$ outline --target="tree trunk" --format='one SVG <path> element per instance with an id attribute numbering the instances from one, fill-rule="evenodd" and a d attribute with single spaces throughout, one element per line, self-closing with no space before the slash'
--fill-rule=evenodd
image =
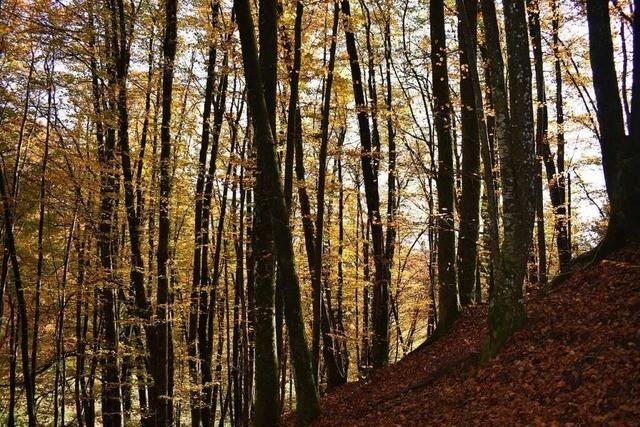
<path id="1" fill-rule="evenodd" d="M 471 304 L 474 300 L 474 288 L 476 280 L 476 271 L 478 252 L 480 197 L 480 140 L 475 105 L 474 83 L 469 68 L 476 63 L 477 29 L 477 19 L 478 7 L 477 0 L 457 1 L 458 13 L 458 39 L 464 41 L 461 43 L 460 61 L 461 72 L 460 79 L 462 149 L 462 187 L 459 216 L 460 220 L 458 240 L 457 268 L 460 297 L 460 301 L 463 306 Z M 470 38 L 470 42 L 465 42 L 465 38 Z"/>
<path id="2" fill-rule="evenodd" d="M 565 149 L 563 95 L 563 88 L 559 44 L 559 8 L 556 0 L 552 0 L 551 6 L 553 15 L 552 20 L 554 65 L 554 70 L 556 86 L 556 118 L 557 136 L 556 140 L 557 150 L 556 154 L 557 160 L 557 174 L 554 173 L 552 157 L 550 151 L 544 155 L 549 188 L 555 219 L 556 238 L 560 271 L 564 272 L 568 269 L 571 258 L 571 247 L 570 243 L 567 213 L 567 201 L 565 184 L 567 179 L 565 175 Z"/>
<path id="3" fill-rule="evenodd" d="M 501 255 L 496 267 L 495 282 L 490 294 L 489 317 L 489 336 L 482 353 L 482 361 L 491 358 L 524 323 L 526 317 L 524 308 L 522 287 L 525 274 L 534 216 L 534 208 L 531 196 L 534 191 L 534 169 L 535 163 L 532 100 L 531 93 L 531 75 L 528 38 L 524 1 L 504 1 L 504 16 L 507 44 L 507 55 L 509 63 L 509 102 L 507 96 L 503 73 L 503 64 L 498 34 L 495 5 L 492 1 L 482 0 L 483 19 L 485 24 L 491 92 L 496 114 L 496 130 L 500 159 L 502 183 L 504 239 L 501 248 Z"/>
<path id="4" fill-rule="evenodd" d="M 536 155 L 535 174 L 535 186 L 534 201 L 538 255 L 537 266 L 537 283 L 541 286 L 547 286 L 547 263 L 544 218 L 544 211 L 542 177 L 542 163 L 545 150 L 550 151 L 548 145 L 548 110 L 546 102 L 546 95 L 544 81 L 542 49 L 540 22 L 539 0 L 526 0 L 530 36 L 533 50 L 536 90 L 536 101 L 537 105 L 535 135 L 535 151 Z"/>
<path id="5" fill-rule="evenodd" d="M 365 190 L 368 218 L 371 225 L 371 232 L 375 269 L 372 316 L 373 330 L 373 341 L 371 345 L 372 358 L 371 362 L 374 368 L 382 367 L 388 363 L 389 340 L 389 301 L 388 264 L 385 259 L 384 238 L 380 209 L 380 202 L 376 163 L 374 159 L 371 132 L 362 83 L 362 75 L 360 67 L 353 25 L 351 21 L 350 4 L 348 0 L 342 0 L 343 23 L 350 65 L 354 98 L 356 106 L 361 147 L 361 161 Z"/>
<path id="6" fill-rule="evenodd" d="M 229 182 L 227 173 L 225 177 L 225 183 L 223 187 L 223 198 L 216 231 L 214 252 L 213 256 L 212 277 L 210 277 L 209 256 L 210 239 L 209 234 L 209 226 L 217 157 L 219 142 L 226 104 L 226 97 L 228 81 L 228 74 L 224 71 L 218 89 L 219 93 L 218 98 L 214 105 L 214 120 L 212 132 L 212 145 L 203 198 L 202 223 L 202 269 L 200 281 L 200 291 L 198 341 L 204 344 L 199 347 L 200 357 L 202 364 L 202 380 L 204 399 L 201 416 L 204 427 L 213 426 L 213 416 L 210 411 L 214 411 L 216 403 L 211 394 L 213 341 L 214 337 L 214 322 L 217 298 L 216 293 L 219 280 L 222 237 L 226 210 L 226 193 Z M 222 65 L 223 70 L 228 64 L 228 53 L 224 54 Z M 236 123 L 240 116 L 243 108 L 239 108 L 236 118 Z M 235 145 L 235 136 L 232 141 Z"/>
<path id="7" fill-rule="evenodd" d="M 276 251 L 274 244 L 273 228 L 269 205 L 270 199 L 268 179 L 259 164 L 255 174 L 255 207 L 253 233 L 254 243 L 255 305 L 256 321 L 255 325 L 256 339 L 256 391 L 255 404 L 257 425 L 277 425 L 280 416 L 278 383 L 279 371 L 276 351 L 275 306 L 276 308 L 274 279 L 275 273 Z M 275 132 L 276 118 L 277 50 L 277 3 L 273 0 L 261 0 L 259 14 L 260 74 L 263 78 L 267 125 L 266 132 Z M 261 136 L 255 121 L 256 109 L 249 98 L 250 107 L 256 132 L 254 140 L 258 153 L 260 152 Z M 285 286 L 282 275 L 280 285 Z"/>
<path id="8" fill-rule="evenodd" d="M 448 329 L 460 312 L 460 305 L 456 278 L 455 257 L 454 200 L 453 147 L 451 132 L 451 101 L 449 87 L 445 35 L 444 0 L 432 0 L 429 7 L 430 17 L 431 52 L 435 126 L 438 145 L 438 167 L 437 178 L 438 208 L 438 236 L 439 318 L 439 327 L 444 331 Z"/>
<path id="9" fill-rule="evenodd" d="M 640 218 L 640 175 L 636 170 L 640 157 L 640 80 L 640 21 L 638 12 L 634 16 L 633 27 L 633 41 L 634 47 L 631 110 L 631 130 L 629 136 L 625 135 L 623 112 L 615 68 L 608 3 L 604 0 L 587 0 L 587 17 L 589 28 L 589 40 L 590 56 L 597 107 L 597 114 L 601 136 L 600 143 L 602 154 L 602 162 L 610 207 L 610 216 L 606 237 L 600 245 L 600 253 L 604 254 L 628 242 L 638 241 L 640 237 L 640 224 L 637 219 Z M 633 2 L 638 11 L 638 0 Z"/>
<path id="10" fill-rule="evenodd" d="M 53 70 L 49 69 L 49 65 L 45 62 L 45 69 L 47 72 L 47 83 L 48 87 L 47 100 L 47 114 L 45 134 L 45 144 L 40 179 L 39 212 L 37 246 L 38 254 L 36 272 L 36 287 L 35 292 L 34 323 L 32 340 L 31 359 L 31 372 L 34 373 L 30 387 L 32 387 L 34 395 L 36 386 L 35 381 L 35 374 L 37 367 L 37 363 L 40 309 L 41 290 L 44 261 L 43 245 L 45 212 L 45 194 L 46 176 L 49 154 L 49 150 L 51 126 L 51 121 L 53 82 Z"/>
<path id="11" fill-rule="evenodd" d="M 268 211 L 271 218 L 277 257 L 278 267 L 282 270 L 285 313 L 295 374 L 297 398 L 297 417 L 300 424 L 307 424 L 319 416 L 319 402 L 311 368 L 311 363 L 302 313 L 300 289 L 296 272 L 292 235 L 275 153 L 275 135 L 269 119 L 269 114 L 263 91 L 263 79 L 257 51 L 253 21 L 248 0 L 234 0 L 242 48 L 242 54 L 247 85 L 247 95 L 256 134 L 258 172 L 266 190 Z"/>
<path id="12" fill-rule="evenodd" d="M 329 140 L 329 124 L 331 108 L 331 94 L 333 86 L 336 51 L 337 20 L 337 4 L 334 4 L 334 16 L 326 79 L 324 86 L 320 135 L 321 139 L 320 144 L 318 177 L 316 205 L 315 240 L 314 245 L 313 286 L 313 320 L 312 357 L 313 369 L 317 384 L 319 383 L 318 377 L 320 342 L 320 329 L 323 329 L 323 335 L 333 341 L 332 337 L 325 335 L 331 333 L 327 328 L 329 322 L 321 322 L 322 312 L 327 309 L 323 306 L 322 292 L 323 262 L 325 191 L 328 146 Z M 325 348 L 333 348 L 333 343 L 324 342 Z M 335 356 L 333 356 L 327 363 L 335 363 Z M 301 131 L 298 137 L 302 138 Z M 331 388 L 336 384 L 331 384 Z"/>
<path id="13" fill-rule="evenodd" d="M 468 62 L 468 77 L 472 84 L 474 108 L 479 140 L 480 152 L 482 158 L 487 204 L 487 235 L 490 257 L 489 262 L 496 262 L 500 258 L 499 241 L 498 209 L 497 204 L 496 187 L 494 177 L 494 156 L 492 144 L 493 132 L 493 127 L 488 125 L 488 119 L 485 115 L 483 97 L 477 63 L 477 54 L 467 56 Z M 467 51 L 474 50 L 473 33 L 465 30 L 473 25 L 465 23 L 470 19 L 467 9 L 458 4 L 458 8 L 462 13 L 463 24 L 462 29 L 462 41 Z M 481 297 L 479 266 L 476 247 L 476 260 L 475 289 L 476 295 Z M 491 99 L 489 99 L 489 105 L 491 105 Z M 476 302 L 480 302 L 478 297 Z"/>
<path id="14" fill-rule="evenodd" d="M 188 336 L 189 342 L 189 368 L 192 384 L 199 385 L 198 371 L 202 369 L 202 360 L 199 367 L 197 361 L 198 353 L 202 353 L 198 346 L 206 346 L 206 342 L 199 343 L 197 333 L 199 328 L 206 328 L 206 325 L 198 325 L 199 296 L 201 291 L 203 240 L 202 220 L 203 208 L 203 196 L 205 180 L 207 154 L 210 140 L 210 129 L 211 109 L 213 101 L 216 56 L 217 52 L 216 46 L 213 42 L 209 48 L 207 64 L 207 74 L 205 87 L 201 137 L 195 195 L 194 228 L 194 246 L 191 295 Z M 200 425 L 201 402 L 199 402 L 199 393 L 194 391 L 191 397 L 191 410 L 192 426 L 196 427 Z M 215 25 L 217 14 L 217 6 L 212 6 L 213 25 Z"/>
<path id="15" fill-rule="evenodd" d="M 388 286 L 391 286 L 391 276 L 395 251 L 397 228 L 396 220 L 399 201 L 397 194 L 397 171 L 396 132 L 394 128 L 394 115 L 392 97 L 392 83 L 391 79 L 392 57 L 391 30 L 391 11 L 387 11 L 384 24 L 384 49 L 386 84 L 386 93 L 385 100 L 387 112 L 386 124 L 387 132 L 388 151 L 387 204 L 387 229 L 385 249 L 385 261 L 388 265 L 387 270 L 388 275 L 387 278 Z"/>
<path id="16" fill-rule="evenodd" d="M 8 329 L 9 339 L 9 399 L 7 415 L 7 426 L 15 426 L 16 389 L 17 359 L 17 335 L 18 335 L 16 323 L 20 319 L 16 319 L 13 302 L 11 297 L 9 297 L 9 304 L 10 308 Z"/>
<path id="17" fill-rule="evenodd" d="M 158 352 L 151 358 L 153 367 L 154 377 L 152 410 L 155 414 L 155 425 L 170 425 L 172 421 L 172 381 L 169 377 L 172 372 L 173 357 L 172 332 L 170 314 L 170 270 L 169 266 L 170 210 L 172 144 L 170 130 L 174 67 L 177 39 L 177 0 L 167 0 L 165 7 L 165 34 L 163 44 L 164 61 L 162 75 L 162 105 L 159 202 L 157 257 L 158 280 L 157 299 L 157 317 L 154 334 L 154 339 L 158 346 Z"/>

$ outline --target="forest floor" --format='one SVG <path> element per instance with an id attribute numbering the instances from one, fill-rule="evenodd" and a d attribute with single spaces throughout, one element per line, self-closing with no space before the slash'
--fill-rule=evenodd
<path id="1" fill-rule="evenodd" d="M 528 320 L 524 329 L 517 333 L 498 356 L 481 368 L 477 367 L 478 355 L 486 333 L 487 305 L 480 305 L 467 310 L 453 326 L 450 333 L 426 348 L 418 349 L 397 363 L 374 374 L 370 379 L 344 385 L 322 399 L 322 416 L 315 426 L 487 425 L 530 425 L 579 424 L 639 425 L 640 421 L 640 247 L 618 252 L 597 264 L 579 271 L 550 291 L 531 294 L 527 301 Z"/>

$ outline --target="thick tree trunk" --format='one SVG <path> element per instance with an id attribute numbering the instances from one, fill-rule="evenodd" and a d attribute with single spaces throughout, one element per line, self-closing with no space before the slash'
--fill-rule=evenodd
<path id="1" fill-rule="evenodd" d="M 279 375 L 278 358 L 275 345 L 277 338 L 275 324 L 275 286 L 274 281 L 275 273 L 276 251 L 269 205 L 270 201 L 269 184 L 259 164 L 255 174 L 255 207 L 253 232 L 254 246 L 255 301 L 256 363 L 256 391 L 255 404 L 257 425 L 277 425 L 280 416 L 278 382 Z M 273 0 L 261 0 L 259 4 L 259 21 L 260 71 L 263 79 L 268 131 L 274 136 L 276 122 L 277 44 L 277 21 L 278 17 L 277 2 Z M 256 131 L 254 140 L 258 153 L 261 137 L 253 118 Z M 280 274 L 279 285 L 284 286 L 284 277 Z M 251 112 L 255 115 L 254 106 L 250 104 Z"/>
<path id="2" fill-rule="evenodd" d="M 454 217 L 453 143 L 451 133 L 451 102 L 448 77 L 447 56 L 445 37 L 444 0 L 431 0 L 429 8 L 430 16 L 431 53 L 435 127 L 438 145 L 438 163 L 437 182 L 438 204 L 438 236 L 439 318 L 439 326 L 443 331 L 449 328 L 460 312 L 460 306 L 456 276 Z"/>
<path id="3" fill-rule="evenodd" d="M 631 131 L 629 136 L 625 135 L 623 113 L 614 61 L 608 1 L 602 0 L 588 0 L 587 5 L 587 18 L 589 26 L 589 41 L 590 55 L 597 106 L 597 114 L 601 136 L 600 141 L 602 156 L 602 162 L 610 207 L 610 217 L 606 236 L 600 247 L 601 253 L 606 253 L 630 241 L 640 241 L 640 175 L 636 171 L 640 156 L 640 80 L 640 18 L 635 14 L 633 24 L 634 63 L 633 74 L 631 108 Z M 638 12 L 638 1 L 634 1 L 635 7 Z"/>
<path id="4" fill-rule="evenodd" d="M 488 56 L 489 78 L 496 115 L 496 130 L 500 159 L 502 183 L 504 240 L 502 244 L 500 260 L 495 267 L 496 273 L 495 282 L 490 294 L 489 315 L 489 337 L 483 349 L 482 360 L 490 359 L 523 324 L 526 316 L 524 308 L 522 287 L 525 274 L 534 217 L 534 208 L 531 196 L 534 191 L 534 167 L 535 163 L 532 100 L 531 91 L 531 72 L 529 58 L 529 49 L 524 0 L 504 1 L 505 24 L 509 65 L 509 95 L 508 100 L 503 74 L 503 65 L 498 34 L 495 5 L 492 1 L 482 0 L 482 8 Z"/>

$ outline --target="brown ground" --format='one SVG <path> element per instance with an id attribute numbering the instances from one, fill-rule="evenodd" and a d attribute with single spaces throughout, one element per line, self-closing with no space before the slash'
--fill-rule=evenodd
<path id="1" fill-rule="evenodd" d="M 623 250 L 596 265 L 582 270 L 550 292 L 532 297 L 527 303 L 528 321 L 525 328 L 514 336 L 497 358 L 481 368 L 477 369 L 477 356 L 486 332 L 486 305 L 475 307 L 465 312 L 453 327 L 450 333 L 429 347 L 415 351 L 399 362 L 375 374 L 370 380 L 347 384 L 322 400 L 322 418 L 314 425 L 323 426 L 491 425 L 607 424 L 612 425 L 640 425 L 640 249 Z"/>

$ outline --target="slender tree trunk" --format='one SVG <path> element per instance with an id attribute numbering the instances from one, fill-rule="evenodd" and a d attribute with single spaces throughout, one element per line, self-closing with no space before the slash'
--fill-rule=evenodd
<path id="1" fill-rule="evenodd" d="M 16 322 L 19 322 L 14 312 L 14 305 L 12 300 L 9 296 L 9 304 L 10 308 L 8 329 L 9 337 L 9 399 L 7 415 L 7 426 L 15 426 L 16 389 L 17 359 L 17 331 Z"/>
<path id="2" fill-rule="evenodd" d="M 152 410 L 155 410 L 155 419 L 156 425 L 170 425 L 172 421 L 172 399 L 173 391 L 170 386 L 172 382 L 168 375 L 172 370 L 173 357 L 172 350 L 172 331 L 170 315 L 170 285 L 169 253 L 170 219 L 171 167 L 172 147 L 170 130 L 171 120 L 171 111 L 175 56 L 177 40 L 177 0 L 167 0 L 165 7 L 165 33 L 163 45 L 164 59 L 162 77 L 162 110 L 161 133 L 160 174 L 157 258 L 158 279 L 156 324 L 155 339 L 158 344 L 158 353 L 152 359 L 154 375 L 154 389 Z"/>
<path id="3" fill-rule="evenodd" d="M 378 121 L 378 101 L 377 86 L 375 64 L 375 55 L 372 44 L 372 25 L 371 14 L 365 1 L 358 0 L 366 18 L 365 25 L 365 35 L 367 58 L 367 86 L 369 93 L 369 108 L 371 116 L 371 139 L 373 147 L 372 163 L 374 174 L 377 178 L 378 174 L 379 156 L 381 149 L 380 135 Z"/>
<path id="4" fill-rule="evenodd" d="M 337 278 L 338 282 L 337 297 L 337 307 L 335 319 L 335 348 L 337 352 L 335 358 L 340 364 L 340 382 L 335 385 L 340 385 L 347 382 L 349 363 L 349 357 L 346 333 L 344 323 L 344 310 L 343 306 L 344 294 L 344 269 L 343 265 L 344 239 L 344 206 L 345 202 L 343 172 L 343 167 L 342 160 L 344 139 L 347 132 L 343 126 L 338 137 L 338 158 L 336 161 L 337 175 L 339 188 L 338 201 L 338 243 Z M 356 336 L 356 344 L 358 340 Z"/>
<path id="5" fill-rule="evenodd" d="M 298 123 L 298 102 L 302 47 L 302 21 L 304 10 L 304 5 L 302 1 L 296 1 L 292 66 L 288 67 L 290 92 L 287 113 L 286 153 L 284 171 L 284 189 L 286 205 L 290 216 L 292 215 L 293 179 L 295 141 Z M 286 349 L 284 348 L 283 319 L 282 276 L 278 274 L 276 280 L 276 323 L 277 351 L 279 367 L 283 378 L 285 374 L 284 362 L 286 358 Z M 283 379 L 280 386 L 283 388 L 285 383 Z M 282 413 L 283 405 L 280 407 Z"/>
<path id="6" fill-rule="evenodd" d="M 389 266 L 385 259 L 384 238 L 380 209 L 380 201 L 377 174 L 377 169 L 374 165 L 372 139 L 362 83 L 362 75 L 359 62 L 353 25 L 351 19 L 350 4 L 348 0 L 342 0 L 343 24 L 345 31 L 346 44 L 349 58 L 354 96 L 356 106 L 361 147 L 361 163 L 365 189 L 368 218 L 371 225 L 371 232 L 375 269 L 372 317 L 373 328 L 372 363 L 374 368 L 382 367 L 388 363 L 389 338 L 389 293 L 388 272 Z"/>
<path id="7" fill-rule="evenodd" d="M 242 363 L 243 365 L 241 345 L 242 323 L 241 311 L 244 291 L 243 286 L 244 277 L 243 270 L 244 267 L 243 262 L 242 244 L 238 242 L 242 237 L 242 231 L 238 232 L 238 211 L 243 209 L 243 200 L 238 208 L 238 201 L 237 203 L 236 168 L 232 161 L 229 161 L 230 175 L 234 177 L 231 206 L 232 212 L 232 226 L 234 237 L 234 247 L 236 254 L 234 281 L 233 321 L 232 354 L 232 365 L 228 367 L 231 369 L 233 405 L 235 417 L 235 426 L 240 426 L 244 417 L 243 406 L 242 402 L 243 394 Z"/>
<path id="8" fill-rule="evenodd" d="M 465 306 L 471 304 L 474 300 L 474 288 L 476 281 L 476 269 L 478 262 L 478 253 L 480 189 L 480 145 L 479 124 L 477 118 L 473 76 L 469 68 L 476 65 L 477 27 L 477 19 L 478 7 L 477 0 L 457 1 L 458 13 L 458 37 L 461 42 L 460 63 L 461 69 L 460 82 L 462 149 L 462 186 L 459 216 L 460 220 L 458 240 L 457 269 L 461 304 Z M 466 38 L 471 39 L 467 43 Z"/>
<path id="9" fill-rule="evenodd" d="M 40 180 L 39 207 L 39 215 L 37 245 L 38 254 L 36 270 L 36 282 L 34 310 L 34 322 L 31 353 L 31 372 L 34 373 L 30 387 L 32 387 L 34 395 L 36 391 L 35 374 L 37 366 L 37 362 L 39 327 L 40 311 L 41 290 L 44 261 L 43 243 L 45 214 L 45 197 L 46 175 L 49 156 L 49 152 L 51 125 L 51 116 L 53 87 L 53 70 L 49 69 L 50 65 L 46 64 L 48 91 L 47 94 L 47 115 L 45 133 L 45 141 Z"/>
<path id="10" fill-rule="evenodd" d="M 321 140 L 320 144 L 316 210 L 314 253 L 314 265 L 312 269 L 313 291 L 313 319 L 312 358 L 314 374 L 319 384 L 318 375 L 320 352 L 320 329 L 324 329 L 322 335 L 332 333 L 327 328 L 328 322 L 324 322 L 325 326 L 321 326 L 322 311 L 324 311 L 322 294 L 324 226 L 325 192 L 327 160 L 329 137 L 329 127 L 331 104 L 331 97 L 333 85 L 336 50 L 336 41 L 338 20 L 337 15 L 337 4 L 334 4 L 334 16 L 326 79 L 324 86 L 320 132 Z M 333 348 L 332 344 L 325 342 L 325 348 Z M 331 388 L 336 384 L 331 384 Z"/>
<path id="11" fill-rule="evenodd" d="M 77 264 L 77 268 L 76 285 L 78 289 L 76 297 L 76 322 L 75 327 L 76 349 L 75 399 L 76 415 L 77 422 L 79 427 L 83 427 L 86 425 L 85 418 L 86 379 L 85 366 L 86 356 L 85 352 L 86 346 L 86 329 L 83 324 L 83 309 L 86 303 L 85 276 L 85 248 L 87 236 L 86 226 L 81 238 L 79 237 L 80 231 L 74 240 L 75 244 Z M 86 311 L 84 317 L 86 319 Z"/>
<path id="12" fill-rule="evenodd" d="M 105 282 L 100 290 L 100 298 L 102 306 L 103 338 L 102 348 L 105 352 L 103 364 L 103 376 L 102 407 L 104 425 L 122 426 L 122 399 L 119 375 L 119 337 L 117 319 L 117 311 L 116 290 L 118 283 L 115 271 L 117 239 L 114 234 L 116 228 L 114 218 L 117 205 L 114 195 L 118 193 L 118 182 L 117 163 L 115 159 L 115 130 L 108 127 L 104 143 L 98 150 L 102 150 L 100 199 L 99 248 L 100 260 Z"/>
<path id="13" fill-rule="evenodd" d="M 544 155 L 550 194 L 554 211 L 555 221 L 556 238 L 560 271 L 564 272 L 568 269 L 571 258 L 571 249 L 569 235 L 566 200 L 565 153 L 563 94 L 563 86 L 559 45 L 559 8 L 556 0 L 552 0 L 551 5 L 553 15 L 552 22 L 555 84 L 556 82 L 556 119 L 557 135 L 556 140 L 557 150 L 556 154 L 557 160 L 557 176 L 554 172 L 552 157 L 549 152 Z M 553 196 L 557 193 L 557 198 Z"/>
<path id="14" fill-rule="evenodd" d="M 496 262 L 500 257 L 499 240 L 498 209 L 497 205 L 496 186 L 494 179 L 494 155 L 492 147 L 493 127 L 488 124 L 488 119 L 485 115 L 483 98 L 477 62 L 477 55 L 468 55 L 468 78 L 472 86 L 475 117 L 477 126 L 480 150 L 482 160 L 487 202 L 487 234 L 490 257 L 490 262 Z M 474 50 L 475 46 L 473 42 L 473 33 L 465 30 L 474 26 L 466 22 L 471 20 L 469 10 L 458 5 L 463 22 L 462 30 L 462 40 L 466 51 Z M 476 246 L 476 268 L 475 279 L 476 295 L 481 296 L 478 255 Z"/>
<path id="15" fill-rule="evenodd" d="M 238 238 L 236 242 L 237 270 L 236 276 L 240 278 L 239 285 L 241 289 L 241 327 L 242 369 L 242 374 L 243 380 L 242 384 L 243 392 L 242 398 L 243 418 L 243 427 L 248 427 L 252 418 L 253 376 L 253 361 L 251 353 L 251 346 L 249 330 L 250 326 L 248 297 L 249 299 L 249 293 L 245 292 L 244 283 L 245 253 L 245 207 L 246 203 L 245 180 L 245 168 L 243 165 L 247 143 L 246 133 L 245 138 L 239 152 L 240 162 L 240 171 L 238 177 L 238 184 L 240 195 L 240 201 L 238 225 L 239 231 L 237 232 Z M 237 121 L 234 126 L 234 132 L 237 133 Z"/>
<path id="16" fill-rule="evenodd" d="M 215 406 L 215 400 L 211 397 L 213 338 L 214 321 L 216 306 L 216 291 L 218 284 L 220 272 L 220 257 L 222 238 L 221 239 L 226 210 L 226 190 L 228 186 L 227 178 L 223 190 L 223 200 L 217 226 L 213 259 L 212 275 L 210 279 L 208 249 L 210 244 L 209 227 L 212 200 L 219 141 L 225 109 L 228 78 L 228 74 L 224 73 L 220 79 L 218 100 L 214 103 L 214 122 L 212 140 L 212 146 L 208 172 L 205 185 L 202 216 L 202 268 L 200 284 L 200 293 L 198 342 L 205 343 L 199 347 L 202 364 L 202 378 L 204 401 L 202 412 L 202 420 L 204 427 L 208 427 L 214 418 L 210 413 Z M 225 53 L 222 63 L 222 69 L 228 65 L 228 55 Z M 241 115 L 242 108 L 239 108 L 237 118 Z"/>
<path id="17" fill-rule="evenodd" d="M 206 346 L 207 342 L 198 342 L 198 329 L 207 327 L 198 324 L 201 289 L 203 245 L 203 203 L 207 155 L 210 139 L 211 128 L 210 124 L 215 78 L 215 65 L 217 53 L 216 45 L 212 43 L 209 48 L 202 120 L 202 127 L 198 169 L 196 184 L 194 222 L 194 245 L 193 264 L 188 337 L 189 341 L 189 369 L 193 385 L 199 384 L 198 371 L 204 368 L 203 360 L 198 360 L 198 355 L 203 353 L 202 346 Z M 192 426 L 196 427 L 200 425 L 200 419 L 201 405 L 207 404 L 199 401 L 199 393 L 194 391 L 191 396 L 191 416 Z M 215 28 L 218 10 L 216 1 L 212 7 L 213 24 Z"/>
<path id="18" fill-rule="evenodd" d="M 399 200 L 397 193 L 397 173 L 396 132 L 394 128 L 394 115 L 392 97 L 392 83 L 391 79 L 392 57 L 391 30 L 391 11 L 387 11 L 384 24 L 384 50 L 386 82 L 386 93 L 385 100 L 387 112 L 386 125 L 387 131 L 388 153 L 388 171 L 387 184 L 388 188 L 387 199 L 387 225 L 385 262 L 387 263 L 387 282 L 391 287 L 392 269 L 395 252 L 397 229 L 396 219 Z M 398 318 L 396 319 L 396 325 L 399 330 Z"/>
<path id="19" fill-rule="evenodd" d="M 305 172 L 303 156 L 302 128 L 299 119 L 298 124 L 298 133 L 296 137 L 296 147 L 295 151 L 296 159 L 296 177 L 299 182 L 298 191 L 302 219 L 306 253 L 309 270 L 313 272 L 316 267 L 315 242 L 315 234 L 309 199 L 306 189 L 305 180 Z M 320 301 L 319 305 L 321 309 L 319 314 L 321 338 L 324 340 L 323 352 L 327 374 L 327 388 L 331 389 L 347 381 L 345 371 L 341 369 L 337 358 L 338 354 L 335 350 L 334 339 L 332 335 L 332 323 L 329 318 L 329 311 L 324 303 L 320 294 Z M 338 14 L 337 9 L 334 17 L 337 28 Z"/>
<path id="20" fill-rule="evenodd" d="M 77 212 L 77 204 L 73 219 L 69 230 L 69 234 L 66 240 L 63 254 L 62 279 L 57 290 L 58 308 L 58 312 L 56 317 L 55 340 L 55 357 L 54 402 L 54 426 L 58 426 L 58 419 L 63 427 L 65 424 L 65 401 L 66 379 L 66 363 L 64 355 L 64 331 L 66 296 L 66 287 L 68 275 L 71 246 L 76 228 Z"/>
<path id="21" fill-rule="evenodd" d="M 544 213 L 542 177 L 542 163 L 545 151 L 549 152 L 548 131 L 548 112 L 544 80 L 541 33 L 540 22 L 539 0 L 527 0 L 527 9 L 529 25 L 529 30 L 533 51 L 536 88 L 536 100 L 537 106 L 536 117 L 535 140 L 536 163 L 535 168 L 535 207 L 538 256 L 537 277 L 539 285 L 546 286 L 548 280 L 546 246 L 544 222 Z"/>

